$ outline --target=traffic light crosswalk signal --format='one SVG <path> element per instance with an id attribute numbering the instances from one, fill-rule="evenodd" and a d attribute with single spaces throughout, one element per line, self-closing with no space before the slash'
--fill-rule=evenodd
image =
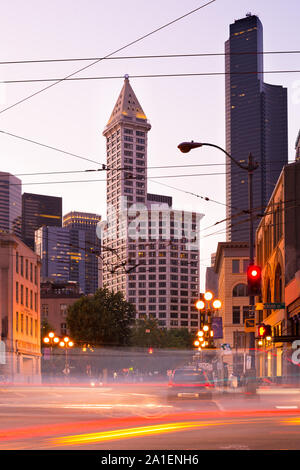
<path id="1" fill-rule="evenodd" d="M 272 337 L 272 333 L 271 326 L 263 323 L 258 326 L 258 335 L 260 339 L 270 338 Z"/>

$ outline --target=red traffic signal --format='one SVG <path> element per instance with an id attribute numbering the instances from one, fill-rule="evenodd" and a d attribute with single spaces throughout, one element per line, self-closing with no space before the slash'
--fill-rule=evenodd
<path id="1" fill-rule="evenodd" d="M 249 265 L 247 271 L 247 277 L 248 285 L 249 295 L 260 295 L 261 293 L 261 269 L 259 266 L 255 265 Z"/>

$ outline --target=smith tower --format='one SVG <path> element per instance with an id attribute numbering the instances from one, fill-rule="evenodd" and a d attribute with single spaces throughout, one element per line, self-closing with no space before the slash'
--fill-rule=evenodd
<path id="1" fill-rule="evenodd" d="M 199 328 L 199 314 L 194 306 L 199 294 L 199 227 L 202 214 L 172 209 L 172 197 L 147 193 L 147 134 L 151 127 L 127 77 L 107 125 L 103 133 L 107 141 L 107 219 L 98 235 L 102 238 L 103 286 L 115 292 L 122 292 L 126 300 L 135 305 L 137 318 L 156 318 L 160 327 L 173 328 L 184 327 L 191 330 Z"/>
<path id="2" fill-rule="evenodd" d="M 127 233 L 128 222 L 126 213 L 128 207 L 138 205 L 145 205 L 147 201 L 147 133 L 152 128 L 130 84 L 128 76 L 125 77 L 123 86 L 103 134 L 106 138 L 107 146 L 107 216 L 108 226 L 106 236 L 103 240 L 103 283 L 115 291 L 122 291 L 126 298 L 126 265 L 128 261 L 128 249 L 127 238 L 124 233 L 121 213 L 125 211 L 125 232 Z"/>
<path id="3" fill-rule="evenodd" d="M 281 86 L 266 84 L 263 80 L 263 25 L 257 16 L 248 14 L 245 18 L 236 21 L 230 25 L 230 36 L 225 45 L 226 99 L 226 149 L 233 158 L 246 164 L 250 151 L 260 167 L 254 171 L 253 182 L 253 201 L 254 213 L 261 213 L 265 208 L 274 188 L 282 168 L 288 161 L 287 126 L 287 90 Z M 247 173 L 232 162 L 227 158 L 226 171 L 227 232 L 227 241 L 248 241 L 249 224 L 245 221 L 249 216 L 236 216 L 240 212 L 248 208 L 248 196 Z M 254 228 L 255 230 L 259 221 L 257 217 Z"/>

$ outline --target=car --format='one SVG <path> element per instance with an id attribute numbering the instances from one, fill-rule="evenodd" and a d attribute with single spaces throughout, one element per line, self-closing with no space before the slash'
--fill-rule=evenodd
<path id="1" fill-rule="evenodd" d="M 209 379 L 206 371 L 201 369 L 193 368 L 183 368 L 181 369 L 175 369 L 169 378 L 168 388 L 168 392 L 167 394 L 168 400 L 180 398 L 211 398 L 212 394 L 213 384 Z"/>

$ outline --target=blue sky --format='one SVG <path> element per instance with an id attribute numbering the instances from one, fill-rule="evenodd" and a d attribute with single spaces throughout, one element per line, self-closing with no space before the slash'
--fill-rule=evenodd
<path id="1" fill-rule="evenodd" d="M 90 57 L 104 56 L 205 3 L 199 0 L 151 0 L 135 0 L 107 2 L 100 0 L 53 0 L 49 2 L 34 0 L 8 2 L 2 0 L 0 37 L 1 49 L 1 61 Z M 0 129 L 101 162 L 105 164 L 105 140 L 102 133 L 123 84 L 123 78 L 97 80 L 64 82 L 3 113 L 1 110 L 47 85 L 47 83 L 11 84 L 1 88 Z M 224 76 L 131 78 L 130 82 L 152 126 L 149 136 L 148 166 L 195 164 L 224 164 L 224 154 L 213 149 L 197 150 L 185 157 L 177 150 L 178 143 L 185 140 L 207 141 L 225 147 L 225 92 Z M 264 29 L 264 51 L 300 50 L 299 26 L 300 4 L 299 0 L 217 0 L 212 4 L 117 54 L 117 56 L 208 53 L 222 53 L 229 33 L 229 24 L 249 12 L 260 16 Z M 173 196 L 174 207 L 203 212 L 202 229 L 225 218 L 225 166 L 158 169 L 149 170 L 148 191 Z M 64 213 L 73 210 L 96 212 L 106 216 L 105 181 L 56 184 L 26 184 L 64 181 L 105 179 L 105 175 L 99 172 L 86 174 L 22 176 L 23 191 L 62 196 Z M 213 57 L 185 58 L 104 60 L 77 76 L 117 77 L 156 74 L 224 72 L 224 56 Z M 97 168 L 95 164 L 49 150 L 0 134 L 1 169 L 15 174 L 58 171 L 78 171 Z M 67 62 L 46 64 L 0 65 L 0 81 L 38 78 L 62 78 L 89 62 Z M 289 145 L 289 159 L 294 160 L 294 145 L 300 126 L 300 73 L 265 74 L 265 82 L 288 87 Z M 264 70 L 299 70 L 299 54 L 273 54 L 264 56 Z M 209 265 L 210 254 L 216 250 L 217 242 L 225 240 L 225 233 L 204 237 L 217 229 L 201 231 L 201 285 L 204 285 L 205 265 Z M 222 203 L 211 203 L 181 191 L 190 191 Z M 177 187 L 173 190 L 157 183 L 162 183 Z M 201 173 L 211 176 L 181 176 Z M 155 175 L 172 177 L 155 180 Z M 218 231 L 226 226 L 219 224 Z"/>

